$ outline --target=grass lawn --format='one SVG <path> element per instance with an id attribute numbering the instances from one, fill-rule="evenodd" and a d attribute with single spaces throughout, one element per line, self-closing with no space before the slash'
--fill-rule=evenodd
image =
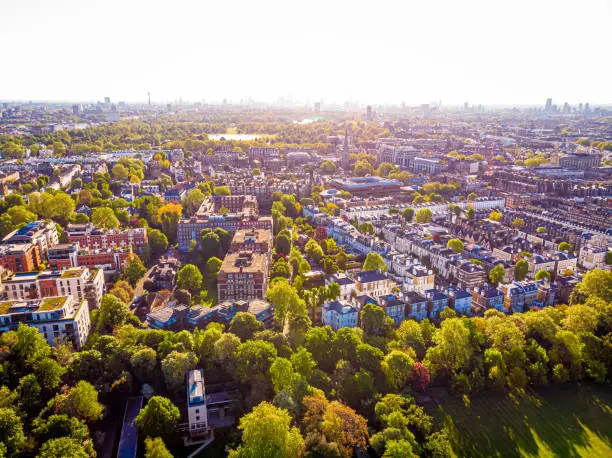
<path id="1" fill-rule="evenodd" d="M 612 457 L 612 390 L 605 386 L 585 385 L 581 386 L 570 385 L 562 387 L 551 387 L 530 393 L 523 397 L 518 397 L 488 393 L 472 397 L 468 405 L 444 391 L 437 391 L 431 394 L 438 404 L 435 408 L 434 416 L 449 427 L 454 453 L 459 457 Z"/>

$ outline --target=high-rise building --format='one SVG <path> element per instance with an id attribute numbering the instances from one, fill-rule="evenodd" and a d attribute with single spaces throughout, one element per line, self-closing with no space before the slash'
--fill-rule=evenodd
<path id="1" fill-rule="evenodd" d="M 316 102 L 314 106 L 314 110 L 316 113 L 320 113 L 321 109 L 321 104 L 320 102 Z"/>
<path id="2" fill-rule="evenodd" d="M 368 105 L 366 109 L 366 120 L 371 120 L 373 119 L 373 115 L 372 106 L 370 105 Z"/>
<path id="3" fill-rule="evenodd" d="M 548 112 L 552 110 L 552 98 L 548 98 L 546 101 L 545 107 L 545 111 L 549 111 Z"/>

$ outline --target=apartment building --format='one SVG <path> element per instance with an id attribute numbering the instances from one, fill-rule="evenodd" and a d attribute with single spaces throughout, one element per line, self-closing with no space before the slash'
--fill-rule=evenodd
<path id="1" fill-rule="evenodd" d="M 104 276 L 102 270 L 92 270 L 85 268 L 74 268 L 61 271 L 25 272 L 12 274 L 4 283 L 4 288 L 9 300 L 28 300 L 59 296 L 71 296 L 74 301 L 87 300 L 90 308 L 98 308 L 104 291 Z"/>
<path id="2" fill-rule="evenodd" d="M 108 230 L 97 228 L 91 223 L 85 224 L 69 224 L 66 229 L 66 234 L 68 239 L 68 243 L 79 243 L 80 248 L 86 248 L 90 250 L 104 250 L 112 248 L 118 248 L 124 250 L 134 247 L 135 251 L 141 251 L 148 243 L 147 228 L 132 228 L 121 230 Z"/>
<path id="3" fill-rule="evenodd" d="M 239 251 L 241 252 L 230 253 L 225 256 L 217 278 L 218 298 L 219 302 L 226 301 L 260 299 L 264 299 L 266 294 L 268 283 L 269 260 L 267 255 L 259 253 Z"/>
<path id="4" fill-rule="evenodd" d="M 335 300 L 323 304 L 322 309 L 322 322 L 324 326 L 328 325 L 335 331 L 341 328 L 346 327 L 354 328 L 358 326 L 359 312 L 357 307 L 348 301 L 342 300 Z"/>
<path id="5" fill-rule="evenodd" d="M 54 296 L 30 300 L 12 300 L 0 302 L 0 333 L 17 329 L 20 324 L 37 328 L 52 347 L 60 343 L 70 342 L 76 350 L 80 350 L 86 341 L 91 327 L 89 308 L 85 300 L 76 300 L 71 296 Z"/>
<path id="6" fill-rule="evenodd" d="M 395 282 L 384 274 L 375 270 L 370 271 L 363 271 L 354 276 L 356 295 L 367 295 L 376 300 L 383 296 L 387 296 L 392 294 L 393 290 L 396 286 Z"/>

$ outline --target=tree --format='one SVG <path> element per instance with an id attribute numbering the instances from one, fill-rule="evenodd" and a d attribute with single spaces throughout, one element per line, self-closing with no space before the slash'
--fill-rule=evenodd
<path id="1" fill-rule="evenodd" d="M 185 264 L 179 271 L 177 277 L 177 288 L 188 290 L 192 294 L 196 294 L 200 291 L 202 287 L 203 277 L 199 269 L 195 265 L 191 264 Z"/>
<path id="2" fill-rule="evenodd" d="M 534 279 L 537 281 L 543 280 L 548 281 L 550 281 L 551 277 L 551 273 L 545 270 L 540 270 L 535 274 Z"/>
<path id="3" fill-rule="evenodd" d="M 294 377 L 294 373 L 292 365 L 288 359 L 280 357 L 277 357 L 271 365 L 269 372 L 275 393 L 279 393 L 281 391 L 290 389 Z"/>
<path id="4" fill-rule="evenodd" d="M 325 174 L 329 174 L 327 175 L 334 174 L 337 170 L 337 166 L 331 161 L 327 160 L 323 162 L 322 162 L 320 166 L 321 171 Z"/>
<path id="5" fill-rule="evenodd" d="M 410 208 L 407 208 L 402 211 L 402 216 L 406 221 L 410 222 L 413 220 L 414 214 L 414 209 Z"/>
<path id="6" fill-rule="evenodd" d="M 168 450 L 165 445 L 163 441 L 160 437 L 154 438 L 148 437 L 145 440 L 145 458 L 173 458 L 173 456 Z"/>
<path id="7" fill-rule="evenodd" d="M 269 286 L 266 296 L 274 307 L 275 322 L 282 327 L 286 324 L 286 320 L 295 317 L 306 314 L 306 307 L 304 301 L 300 299 L 296 290 L 284 280 L 275 282 Z"/>
<path id="8" fill-rule="evenodd" d="M 464 250 L 464 246 L 463 242 L 459 239 L 455 238 L 451 239 L 447 242 L 447 248 L 453 249 L 452 250 L 456 253 L 462 253 Z"/>
<path id="9" fill-rule="evenodd" d="M 514 218 L 511 223 L 511 227 L 518 229 L 520 229 L 524 227 L 525 226 L 525 222 L 524 219 L 517 217 L 518 218 Z"/>
<path id="10" fill-rule="evenodd" d="M 138 256 L 132 253 L 126 258 L 125 262 L 125 266 L 123 276 L 132 286 L 136 286 L 137 282 L 146 274 L 147 270 Z"/>
<path id="11" fill-rule="evenodd" d="M 32 431 L 38 442 L 45 442 L 51 439 L 63 437 L 69 437 L 83 443 L 89 436 L 89 430 L 87 426 L 83 421 L 65 414 L 59 415 L 54 414 L 43 420 L 40 416 L 34 420 L 33 425 L 34 429 Z"/>
<path id="12" fill-rule="evenodd" d="M 205 196 L 200 189 L 194 188 L 187 192 L 187 193 L 183 198 L 181 202 L 184 212 L 186 216 L 191 216 L 195 214 L 198 209 L 199 209 L 205 198 Z"/>
<path id="13" fill-rule="evenodd" d="M 287 255 L 289 255 L 291 251 L 291 237 L 282 231 L 276 236 L 275 243 L 276 253 L 281 253 Z"/>
<path id="14" fill-rule="evenodd" d="M 154 254 L 160 254 L 166 251 L 168 246 L 168 240 L 165 234 L 160 231 L 156 229 L 151 229 L 148 234 L 149 244 Z"/>
<path id="15" fill-rule="evenodd" d="M 414 365 L 411 378 L 415 389 L 424 393 L 431 380 L 430 372 L 428 368 L 423 364 L 417 361 Z"/>
<path id="16" fill-rule="evenodd" d="M 161 223 L 163 233 L 167 236 L 169 243 L 175 243 L 178 227 L 178 222 L 182 214 L 182 206 L 174 203 L 170 203 L 159 207 L 155 223 Z"/>
<path id="17" fill-rule="evenodd" d="M 173 351 L 162 360 L 161 365 L 165 383 L 169 391 L 177 393 L 184 389 L 185 377 L 188 371 L 194 369 L 197 363 L 197 357 L 191 352 L 185 352 Z"/>
<path id="18" fill-rule="evenodd" d="M 113 294 L 105 294 L 102 298 L 98 314 L 97 325 L 98 332 L 110 332 L 118 326 L 125 323 L 129 312 L 126 303 Z"/>
<path id="19" fill-rule="evenodd" d="M 147 403 L 145 407 L 140 411 L 135 420 L 135 423 L 139 433 L 143 437 L 166 437 L 172 435 L 180 419 L 180 410 L 174 405 L 170 399 L 162 396 L 153 396 Z"/>
<path id="20" fill-rule="evenodd" d="M 581 295 L 588 298 L 597 298 L 607 302 L 612 302 L 612 271 L 600 269 L 593 269 L 585 274 L 582 278 L 582 281 L 577 285 L 576 290 Z"/>
<path id="21" fill-rule="evenodd" d="M 490 278 L 492 285 L 496 285 L 502 282 L 505 275 L 505 270 L 502 265 L 498 265 L 496 266 L 490 270 L 489 275 L 489 280 Z"/>
<path id="22" fill-rule="evenodd" d="M 366 271 L 375 270 L 379 270 L 382 272 L 386 272 L 388 269 L 388 267 L 381 255 L 371 250 L 367 255 L 363 265 L 362 269 Z"/>
<path id="23" fill-rule="evenodd" d="M 366 419 L 359 415 L 351 408 L 337 401 L 333 401 L 328 405 L 323 414 L 321 428 L 326 437 L 329 442 L 335 442 L 338 446 L 343 457 L 350 458 L 353 454 L 355 448 L 365 448 L 367 444 L 368 434 L 367 423 Z"/>
<path id="24" fill-rule="evenodd" d="M 373 175 L 375 171 L 374 170 L 373 166 L 367 161 L 357 161 L 354 166 L 354 175 L 360 177 L 362 177 L 368 175 Z"/>
<path id="25" fill-rule="evenodd" d="M 61 437 L 49 440 L 43 444 L 37 456 L 40 458 L 64 458 L 68 457 L 73 458 L 88 458 L 95 455 L 93 444 L 89 441 L 84 443 L 70 437 Z"/>
<path id="26" fill-rule="evenodd" d="M 536 228 L 536 232 L 539 233 L 546 233 L 547 231 L 546 227 L 540 226 Z"/>
<path id="27" fill-rule="evenodd" d="M 117 163 L 112 169 L 112 174 L 115 179 L 121 181 L 125 181 L 128 179 L 129 175 L 129 170 L 123 165 L 119 163 Z"/>
<path id="28" fill-rule="evenodd" d="M 381 163 L 376 171 L 376 174 L 381 177 L 388 177 L 389 174 L 396 169 L 396 166 L 392 164 L 387 162 L 382 162 L 384 163 Z"/>
<path id="29" fill-rule="evenodd" d="M 299 431 L 295 426 L 291 427 L 291 418 L 287 411 L 274 406 L 267 402 L 262 402 L 251 411 L 240 419 L 239 428 L 242 432 L 242 443 L 238 448 L 231 450 L 229 454 L 229 458 L 257 458 L 261 457 L 272 458 L 292 458 L 302 456 L 304 443 L 303 439 Z"/>
<path id="30" fill-rule="evenodd" d="M 255 333 L 264 329 L 264 324 L 258 321 L 254 314 L 247 312 L 238 312 L 230 322 L 229 332 L 234 334 L 244 341 L 252 339 Z"/>
<path id="31" fill-rule="evenodd" d="M 120 225 L 119 221 L 112 209 L 108 207 L 98 207 L 93 209 L 92 214 L 92 223 L 97 227 L 107 229 L 117 229 Z"/>
<path id="32" fill-rule="evenodd" d="M 432 338 L 435 345 L 427 350 L 425 364 L 429 363 L 435 372 L 444 371 L 451 374 L 466 366 L 470 359 L 473 353 L 473 348 L 470 341 L 470 331 L 465 325 L 461 318 L 452 318 L 442 321 L 440 328 L 437 329 Z"/>
<path id="33" fill-rule="evenodd" d="M 518 281 L 522 281 L 527 275 L 529 269 L 529 265 L 527 261 L 523 259 L 520 260 L 515 263 L 515 279 Z"/>
<path id="34" fill-rule="evenodd" d="M 469 220 L 473 220 L 475 217 L 475 212 L 473 207 L 471 206 L 470 205 L 466 211 L 466 216 Z"/>
<path id="35" fill-rule="evenodd" d="M 33 221 L 37 220 L 37 215 L 27 210 L 25 206 L 19 205 L 18 206 L 14 206 L 8 209 L 7 213 L 11 218 L 12 224 L 17 226 L 23 224 Z"/>
<path id="36" fill-rule="evenodd" d="M 130 359 L 130 364 L 135 375 L 141 382 L 149 382 L 153 381 L 157 364 L 157 354 L 153 348 L 145 347 L 134 352 Z"/>
<path id="37" fill-rule="evenodd" d="M 58 395 L 61 397 L 58 399 L 59 407 L 58 411 L 69 416 L 75 417 L 87 422 L 96 421 L 102 417 L 103 409 L 103 405 L 98 402 L 98 393 L 94 387 L 88 382 L 81 380 L 65 395 Z"/>
<path id="38" fill-rule="evenodd" d="M 312 238 L 308 240 L 305 246 L 305 255 L 317 262 L 319 262 L 324 255 L 324 253 L 320 245 Z"/>
<path id="39" fill-rule="evenodd" d="M 21 420 L 14 410 L 10 408 L 0 408 L 0 446 L 4 443 L 6 456 L 18 456 L 26 441 Z M 3 452 L 2 447 L 0 447 L 0 454 Z"/>
<path id="40" fill-rule="evenodd" d="M 491 211 L 489 215 L 489 219 L 492 221 L 493 221 L 497 222 L 501 220 L 503 216 L 501 212 L 495 211 Z"/>
<path id="41" fill-rule="evenodd" d="M 229 187 L 225 186 L 215 186 L 213 191 L 214 195 L 219 196 L 230 196 L 231 194 Z"/>
<path id="42" fill-rule="evenodd" d="M 433 217 L 433 213 L 430 209 L 426 208 L 422 208 L 417 211 L 416 216 L 416 222 L 420 224 L 429 223 Z"/>
<path id="43" fill-rule="evenodd" d="M 561 242 L 558 246 L 558 250 L 561 251 L 573 252 L 572 251 L 572 247 L 569 243 L 565 242 Z"/>
<path id="44" fill-rule="evenodd" d="M 468 194 L 467 199 L 469 202 L 473 202 L 474 201 L 478 198 L 477 194 L 473 193 L 469 193 L 471 194 Z"/>
<path id="45" fill-rule="evenodd" d="M 374 233 L 374 228 L 371 222 L 365 222 L 361 224 L 358 229 L 362 234 L 369 234 L 373 235 Z"/>
<path id="46" fill-rule="evenodd" d="M 399 391 L 405 387 L 411 375 L 414 364 L 414 360 L 407 354 L 398 350 L 392 350 L 384 359 L 382 366 L 384 372 L 390 385 L 394 390 Z"/>
<path id="47" fill-rule="evenodd" d="M 250 340 L 243 343 L 237 348 L 236 355 L 236 370 L 239 379 L 244 382 L 257 375 L 261 376 L 268 374 L 271 363 L 277 355 L 276 349 L 272 343 L 260 340 Z"/>

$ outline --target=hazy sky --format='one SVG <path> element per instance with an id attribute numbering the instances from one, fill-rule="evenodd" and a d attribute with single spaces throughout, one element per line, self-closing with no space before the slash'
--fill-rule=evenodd
<path id="1" fill-rule="evenodd" d="M 113 101 L 144 101 L 149 90 L 154 101 L 185 100 L 200 101 L 239 100 L 246 97 L 271 102 L 282 96 L 305 101 L 381 103 L 427 103 L 440 100 L 445 104 L 543 103 L 548 96 L 556 103 L 612 103 L 612 0 L 426 0 L 371 1 L 218 0 L 0 0 L 0 99 L 67 100 L 95 101 L 109 95 Z"/>

